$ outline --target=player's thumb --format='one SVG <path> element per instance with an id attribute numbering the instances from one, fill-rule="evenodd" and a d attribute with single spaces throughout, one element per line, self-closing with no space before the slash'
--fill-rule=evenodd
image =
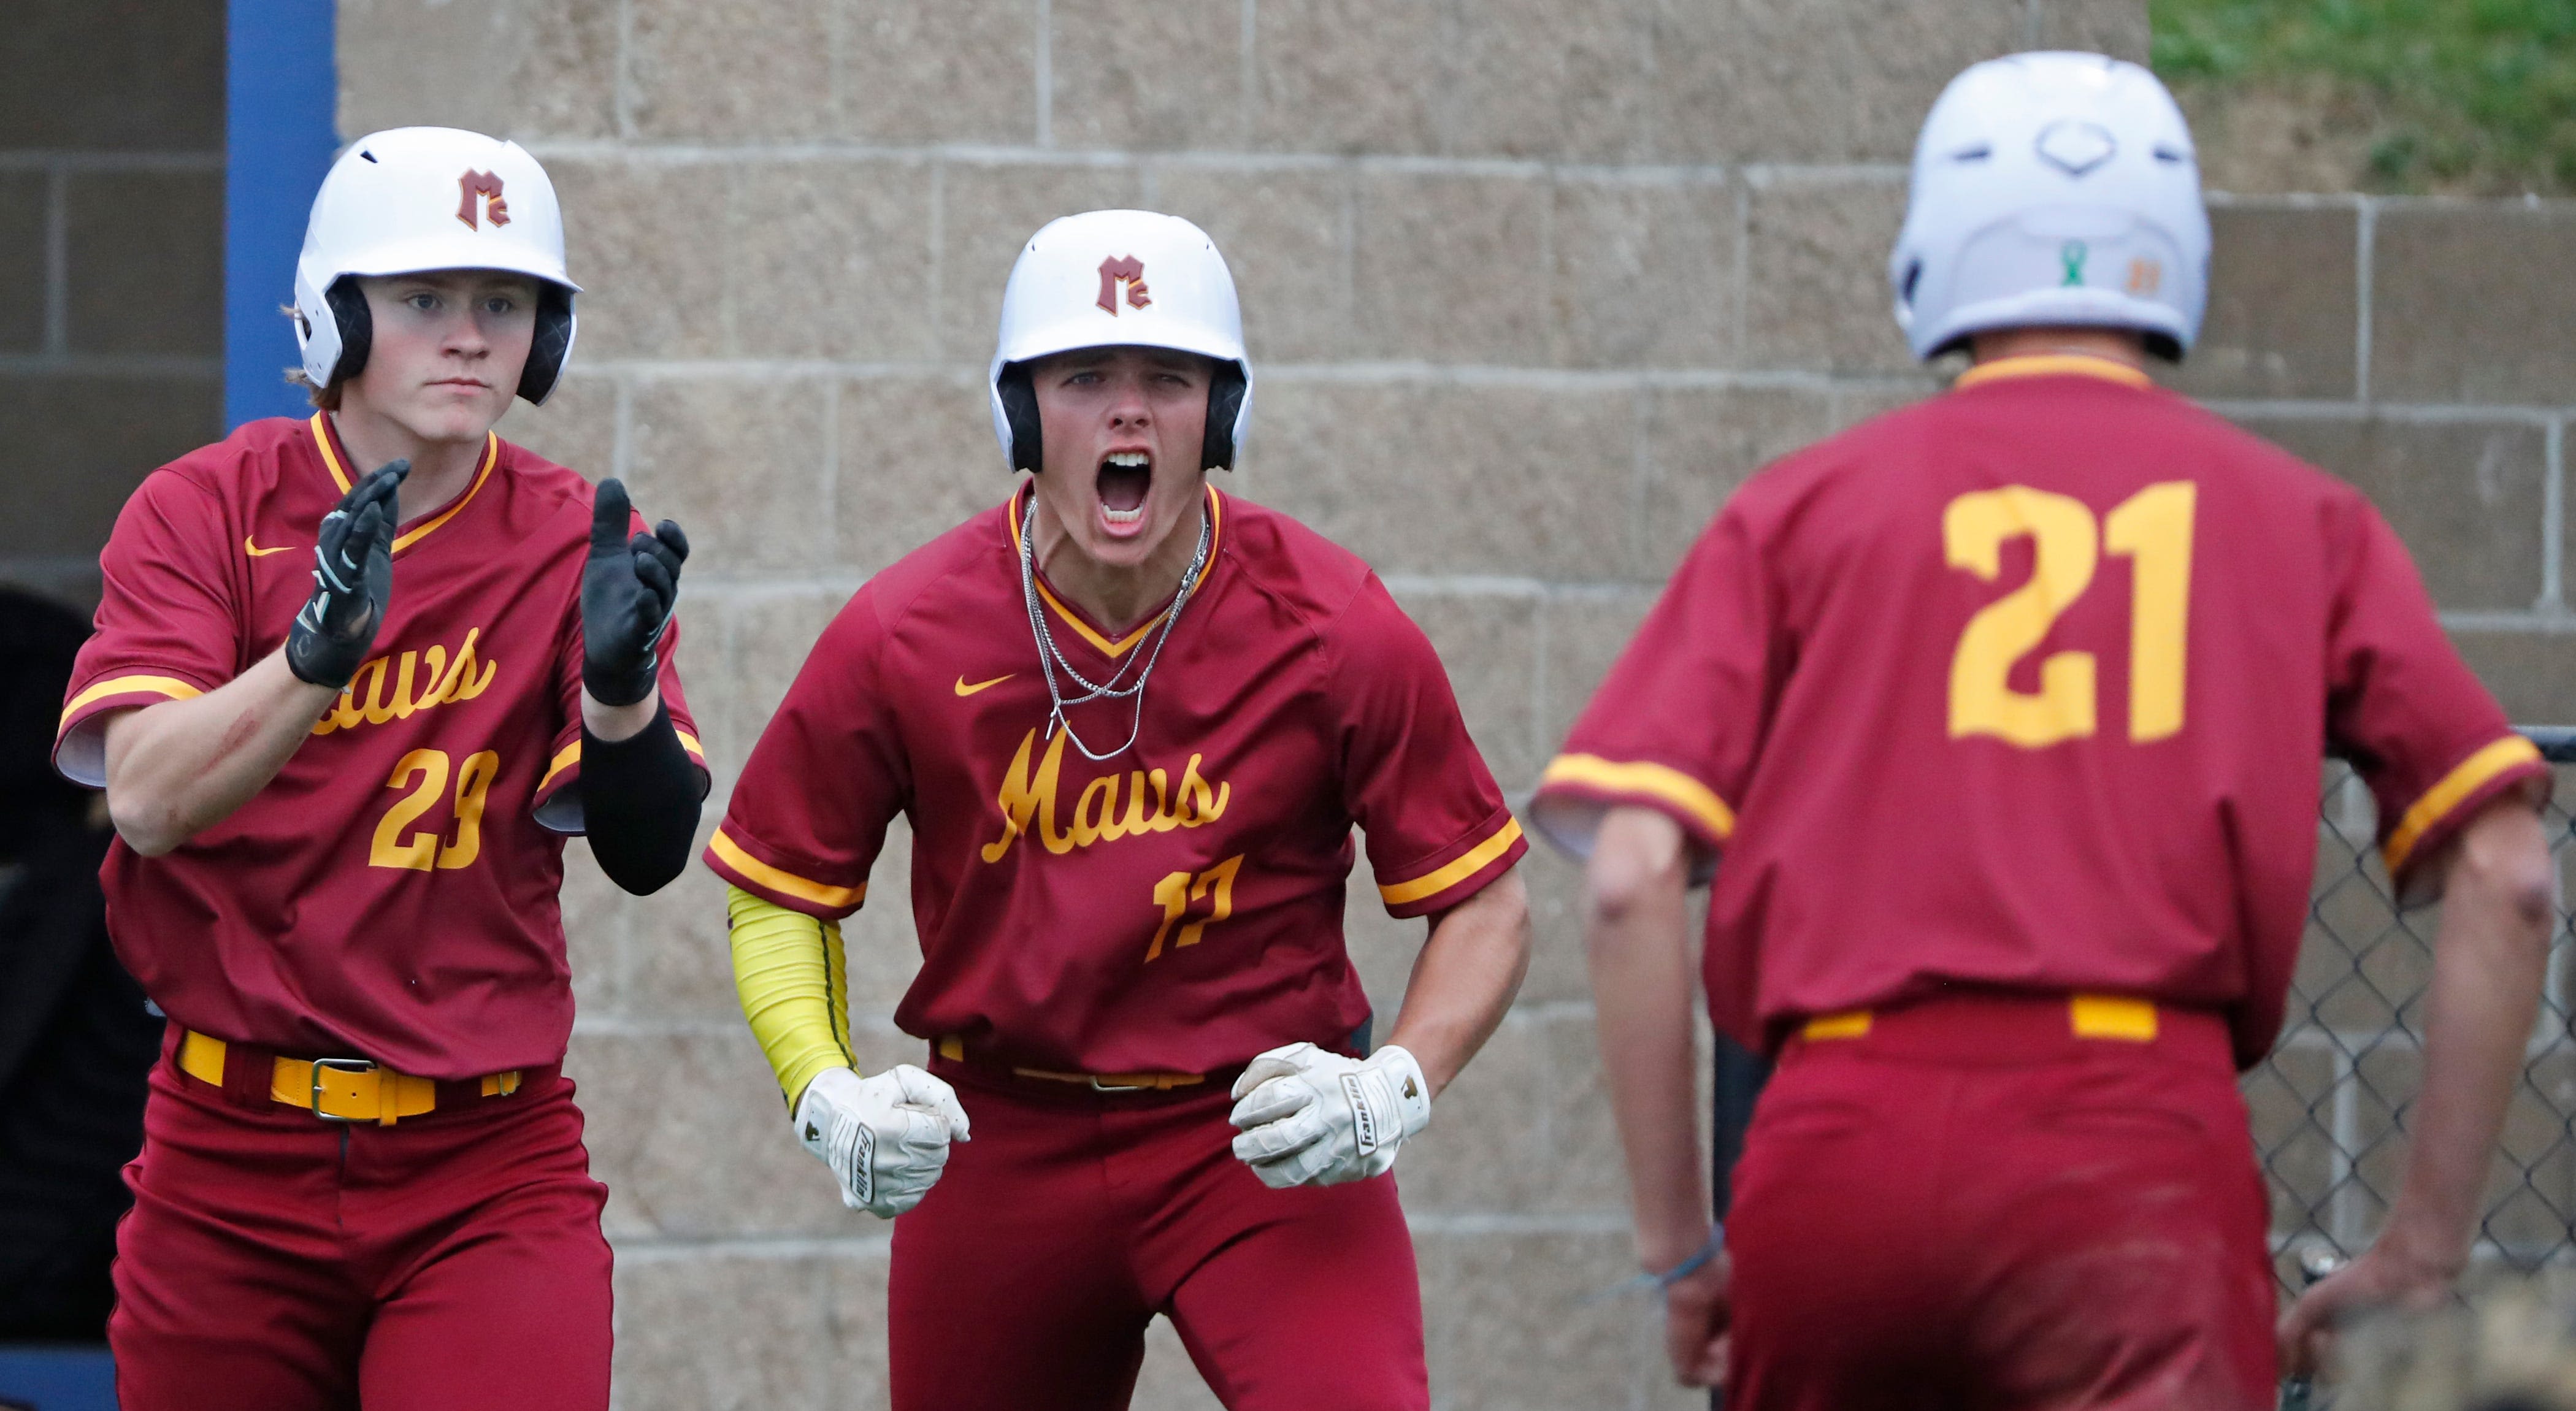
<path id="1" fill-rule="evenodd" d="M 594 549 L 616 550 L 626 546 L 632 515 L 630 500 L 621 480 L 610 477 L 599 482 L 595 490 L 590 540 Z"/>
<path id="2" fill-rule="evenodd" d="M 969 1119 L 953 1088 L 949 1084 L 924 1070 L 911 1065 L 900 1065 L 894 1070 L 905 1105 L 917 1107 L 943 1119 L 947 1125 L 950 1140 L 963 1142 L 971 1139 Z"/>

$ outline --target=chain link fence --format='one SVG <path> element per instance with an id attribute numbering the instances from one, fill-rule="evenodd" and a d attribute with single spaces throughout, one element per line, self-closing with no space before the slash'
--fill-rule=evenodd
<path id="1" fill-rule="evenodd" d="M 2303 1286 L 2302 1257 L 2357 1254 L 2375 1236 L 2398 1185 L 2408 1112 L 2419 1085 L 2424 1009 L 2439 908 L 2400 912 L 2374 846 L 2374 801 L 2359 779 L 2340 765 L 2327 769 L 2321 802 L 2318 869 L 2285 1028 L 2270 1058 L 2246 1075 L 2243 1086 L 2271 1196 L 2275 1268 L 2286 1291 Z M 2571 959 L 2576 943 L 2563 893 L 2543 996 L 2487 1193 L 2476 1258 L 2520 1269 L 2576 1262 L 2576 1013 L 2571 1013 Z M 2564 767 L 2546 821 L 2554 849 L 2564 860 L 2576 836 L 2568 805 L 2576 802 L 2576 779 Z M 2576 728 L 2525 729 L 2556 764 L 2576 763 Z"/>

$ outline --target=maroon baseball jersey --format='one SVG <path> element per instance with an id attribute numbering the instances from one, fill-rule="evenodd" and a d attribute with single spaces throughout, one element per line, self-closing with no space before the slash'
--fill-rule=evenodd
<path id="1" fill-rule="evenodd" d="M 2387 869 L 2414 892 L 2426 889 L 2413 867 L 2496 793 L 2547 773 L 2446 639 L 2404 547 L 2361 494 L 2115 364 L 2088 358 L 2030 358 L 1972 369 L 1954 390 L 1797 453 L 1748 480 L 1704 533 L 1544 775 L 1533 817 L 1551 836 L 1581 848 L 1605 805 L 1642 804 L 1675 817 L 1716 869 L 1704 965 L 1716 1021 L 1749 1044 L 1775 1039 L 1795 1019 L 1902 1000 L 1952 981 L 2140 996 L 2229 1011 L 2240 1061 L 2259 1058 L 2278 1031 L 2315 863 L 2319 758 L 2329 750 L 2353 761 L 2377 796 Z"/>
<path id="2" fill-rule="evenodd" d="M 910 818 L 912 905 L 925 963 L 894 1017 L 908 1034 L 962 1040 L 968 1055 L 1067 1072 L 1211 1071 L 1292 1041 L 1339 1042 L 1369 1015 L 1340 930 L 1357 823 L 1388 911 L 1410 917 L 1454 907 L 1508 869 L 1528 847 L 1466 731 L 1434 650 L 1362 562 L 1284 516 L 1208 490 L 1214 533 L 1208 565 L 1154 666 L 1134 747 L 1098 763 L 1049 726 L 1050 705 L 1019 572 L 1019 498 L 969 520 L 867 582 L 824 633 L 748 761 L 706 860 L 731 882 L 781 905 L 830 919 L 855 911 L 891 818 Z M 1042 613 L 1074 669 L 1100 682 L 1155 648 L 1161 617 L 1112 640 L 1040 581 Z M 1114 750 L 1129 732 L 1130 701 L 1072 707 L 1072 723 L 1093 750 Z"/>
<path id="3" fill-rule="evenodd" d="M 401 529 L 394 546 L 392 603 L 371 657 L 275 778 L 232 816 L 157 860 L 114 844 L 102 873 L 116 949 L 150 996 L 179 1023 L 216 1037 L 300 1054 L 367 1057 L 420 1077 L 461 1078 L 560 1060 L 574 1010 L 558 903 L 563 833 L 580 831 L 581 655 L 579 584 L 591 521 L 591 487 L 574 473 L 491 436 L 476 476 L 460 498 Z M 102 785 L 105 714 L 214 690 L 278 648 L 312 589 L 314 534 L 352 482 L 351 468 L 327 416 L 260 420 L 151 474 L 126 505 L 102 558 L 104 597 L 71 681 L 56 746 L 56 766 L 77 782 Z M 663 645 L 661 688 L 685 748 L 704 767 L 673 664 L 677 627 Z"/>

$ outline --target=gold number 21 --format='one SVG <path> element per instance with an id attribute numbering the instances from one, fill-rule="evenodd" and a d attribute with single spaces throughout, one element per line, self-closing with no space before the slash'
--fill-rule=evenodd
<path id="1" fill-rule="evenodd" d="M 1943 533 L 1947 563 L 1989 581 L 1998 576 L 2003 543 L 2025 536 L 2034 540 L 2034 566 L 2030 581 L 1974 614 L 1956 645 L 1949 679 L 1949 736 L 1990 735 L 2027 749 L 2096 733 L 2096 671 L 2093 653 L 2069 650 L 2052 653 L 2040 662 L 2038 691 L 2015 691 L 2008 680 L 2013 664 L 2040 645 L 2062 613 L 2082 595 L 2093 578 L 2101 551 L 2133 559 L 2129 738 L 2142 744 L 2176 735 L 2183 725 L 2189 590 L 2196 500 L 2193 481 L 2151 484 L 2116 507 L 2100 523 L 2081 500 L 2020 485 L 1961 495 L 1945 507 Z"/>

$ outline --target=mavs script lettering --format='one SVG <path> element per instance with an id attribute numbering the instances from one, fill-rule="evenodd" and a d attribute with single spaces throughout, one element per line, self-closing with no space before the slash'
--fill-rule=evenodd
<path id="1" fill-rule="evenodd" d="M 478 663 L 475 648 L 479 628 L 469 629 L 452 658 L 443 645 L 374 658 L 363 664 L 332 708 L 326 711 L 311 729 L 314 735 L 407 718 L 415 712 L 479 696 L 491 685 L 498 668 L 497 660 Z"/>
<path id="2" fill-rule="evenodd" d="M 1028 835 L 1054 854 L 1130 836 L 1204 826 L 1222 815 L 1230 799 L 1230 784 L 1211 785 L 1198 774 L 1202 755 L 1191 754 L 1176 786 L 1162 768 L 1097 777 L 1082 788 L 1065 826 L 1058 826 L 1060 774 L 1067 734 L 1057 733 L 1032 777 L 1030 767 L 1038 731 L 1032 729 L 1023 739 L 1001 785 L 998 802 L 1005 823 L 1002 835 L 980 851 L 985 863 L 1000 862 L 1018 838 Z"/>

